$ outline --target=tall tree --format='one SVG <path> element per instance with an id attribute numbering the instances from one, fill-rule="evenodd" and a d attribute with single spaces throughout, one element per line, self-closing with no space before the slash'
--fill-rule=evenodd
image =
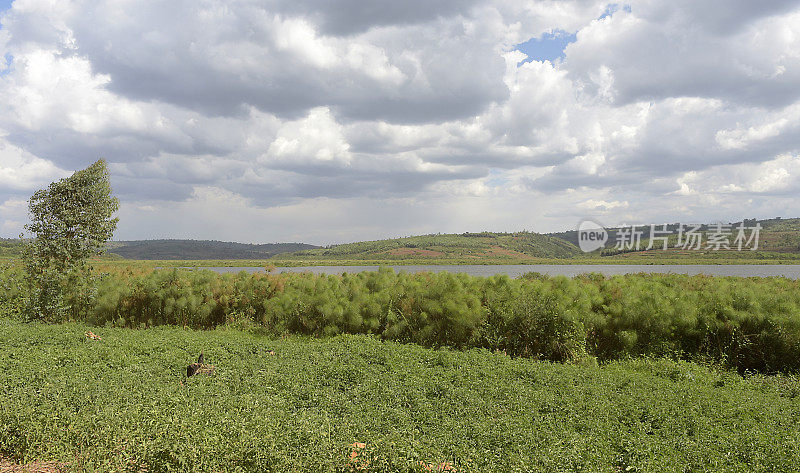
<path id="1" fill-rule="evenodd" d="M 112 194 L 106 162 L 101 159 L 85 169 L 75 172 L 72 176 L 52 183 L 45 189 L 37 191 L 29 201 L 30 224 L 24 227 L 35 236 L 24 251 L 23 258 L 27 272 L 28 293 L 27 318 L 54 321 L 70 317 L 74 318 L 93 296 L 94 286 L 87 262 L 89 257 L 103 253 L 105 242 L 111 238 L 118 222 L 112 215 L 119 208 L 119 202 Z"/>

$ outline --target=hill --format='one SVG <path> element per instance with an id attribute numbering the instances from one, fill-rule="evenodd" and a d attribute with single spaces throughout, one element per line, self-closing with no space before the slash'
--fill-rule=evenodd
<path id="1" fill-rule="evenodd" d="M 287 243 L 249 244 L 230 242 L 199 240 L 168 240 L 146 240 L 109 242 L 109 252 L 127 259 L 154 260 L 184 260 L 223 259 L 230 260 L 247 259 L 252 260 L 267 259 L 283 253 L 319 248 L 313 245 L 302 243 Z"/>
<path id="2" fill-rule="evenodd" d="M 438 234 L 342 244 L 317 249 L 300 251 L 287 255 L 281 255 L 281 259 L 366 260 L 399 260 L 418 259 L 457 260 L 463 262 L 487 260 L 522 260 L 534 258 L 569 258 L 581 254 L 581 250 L 571 243 L 559 238 L 530 232 L 502 233 L 480 232 L 482 233 Z"/>
<path id="3" fill-rule="evenodd" d="M 758 251 L 723 250 L 719 251 L 689 250 L 675 247 L 678 239 L 678 224 L 668 224 L 667 229 L 670 233 L 668 251 L 661 250 L 661 242 L 656 242 L 657 249 L 646 250 L 649 225 L 638 226 L 644 232 L 639 251 L 614 249 L 620 228 L 606 228 L 609 236 L 604 249 L 586 255 L 578 247 L 578 235 L 576 230 L 544 234 L 528 232 L 502 233 L 487 232 L 452 234 L 435 234 L 333 245 L 323 247 L 301 243 L 248 244 L 218 241 L 175 239 L 124 241 L 109 242 L 107 257 L 146 260 L 193 260 L 199 263 L 204 260 L 230 260 L 239 266 L 244 259 L 255 265 L 260 261 L 271 259 L 280 265 L 329 264 L 404 264 L 414 263 L 479 264 L 539 263 L 546 259 L 561 263 L 574 259 L 581 263 L 673 263 L 770 261 L 775 260 L 800 261 L 800 218 L 778 218 L 760 220 L 744 219 L 745 226 L 761 225 Z M 21 249 L 20 239 L 0 239 L 0 257 L 12 258 L 19 256 Z M 705 223 L 699 230 L 705 243 L 713 226 Z M 741 222 L 731 222 L 734 229 Z"/>
<path id="4" fill-rule="evenodd" d="M 743 223 L 746 228 L 752 228 L 758 223 L 761 227 L 756 253 L 761 255 L 768 254 L 775 256 L 783 255 L 787 256 L 800 255 L 800 218 L 785 219 L 778 217 L 771 219 L 747 219 L 736 222 L 730 222 L 732 233 L 730 237 L 731 249 L 714 251 L 714 256 L 721 257 L 741 256 L 746 257 L 752 252 L 733 249 L 733 242 L 737 232 L 736 228 Z M 675 257 L 694 255 L 701 255 L 708 256 L 709 252 L 702 250 L 686 250 L 676 247 L 678 242 L 679 223 L 667 224 L 666 230 L 669 234 L 668 243 L 669 247 L 665 252 L 662 248 L 663 242 L 655 242 L 654 247 L 659 249 L 647 250 L 650 228 L 649 224 L 636 227 L 643 232 L 640 250 L 621 250 L 615 249 L 620 228 L 607 228 L 608 239 L 603 250 L 598 252 L 601 256 L 614 256 L 618 255 L 632 257 L 652 255 Z M 578 245 L 578 234 L 576 230 L 547 234 Z M 702 236 L 703 248 L 708 240 L 709 234 L 714 232 L 716 227 L 713 223 L 701 224 L 698 231 Z M 664 230 L 661 224 L 656 224 L 656 231 Z"/>

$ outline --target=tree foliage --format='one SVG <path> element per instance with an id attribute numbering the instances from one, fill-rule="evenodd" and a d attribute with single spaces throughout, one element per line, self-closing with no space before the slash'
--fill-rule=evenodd
<path id="1" fill-rule="evenodd" d="M 60 320 L 80 310 L 93 295 L 93 285 L 87 264 L 88 257 L 102 253 L 105 242 L 111 238 L 119 219 L 111 217 L 119 206 L 118 200 L 112 195 L 106 163 L 101 159 L 87 168 L 76 172 L 71 176 L 52 183 L 47 188 L 36 191 L 29 201 L 30 224 L 24 227 L 35 236 L 25 248 L 23 259 L 27 274 L 28 303 L 25 312 L 28 319 Z"/>

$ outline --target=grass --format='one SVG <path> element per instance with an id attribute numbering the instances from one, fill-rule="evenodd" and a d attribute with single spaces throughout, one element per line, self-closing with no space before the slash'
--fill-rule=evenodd
<path id="1" fill-rule="evenodd" d="M 800 456 L 800 378 L 788 376 L 744 376 L 691 363 L 642 359 L 614 362 L 602 366 L 541 363 L 481 350 L 458 351 L 436 350 L 381 341 L 361 334 L 315 339 L 294 336 L 276 339 L 227 328 L 204 332 L 165 327 L 142 330 L 91 327 L 73 323 L 59 325 L 21 324 L 0 318 L 0 456 L 13 456 L 17 461 L 48 460 L 68 462 L 75 471 L 269 471 L 379 471 L 416 472 L 451 467 L 461 472 L 653 471 L 674 472 L 715 471 L 798 471 Z M 185 368 L 202 349 L 216 374 L 185 379 Z M 93 341 L 84 335 L 89 329 L 103 339 Z"/>

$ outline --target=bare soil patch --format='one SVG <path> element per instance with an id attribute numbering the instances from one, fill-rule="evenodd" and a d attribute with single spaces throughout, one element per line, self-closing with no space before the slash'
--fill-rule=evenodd
<path id="1" fill-rule="evenodd" d="M 388 251 L 388 254 L 395 256 L 415 256 L 434 257 L 438 257 L 445 256 L 445 253 L 442 252 L 424 249 L 402 247 L 404 248 L 399 248 Z"/>
<path id="2" fill-rule="evenodd" d="M 509 256 L 513 257 L 526 258 L 530 257 L 529 255 L 516 251 L 499 247 L 492 247 L 485 251 L 484 255 L 495 256 Z"/>
<path id="3" fill-rule="evenodd" d="M 19 464 L 5 458 L 0 458 L 0 473 L 59 473 L 68 471 L 68 464 L 54 461 L 48 462 L 40 461 L 32 462 L 25 464 Z"/>

